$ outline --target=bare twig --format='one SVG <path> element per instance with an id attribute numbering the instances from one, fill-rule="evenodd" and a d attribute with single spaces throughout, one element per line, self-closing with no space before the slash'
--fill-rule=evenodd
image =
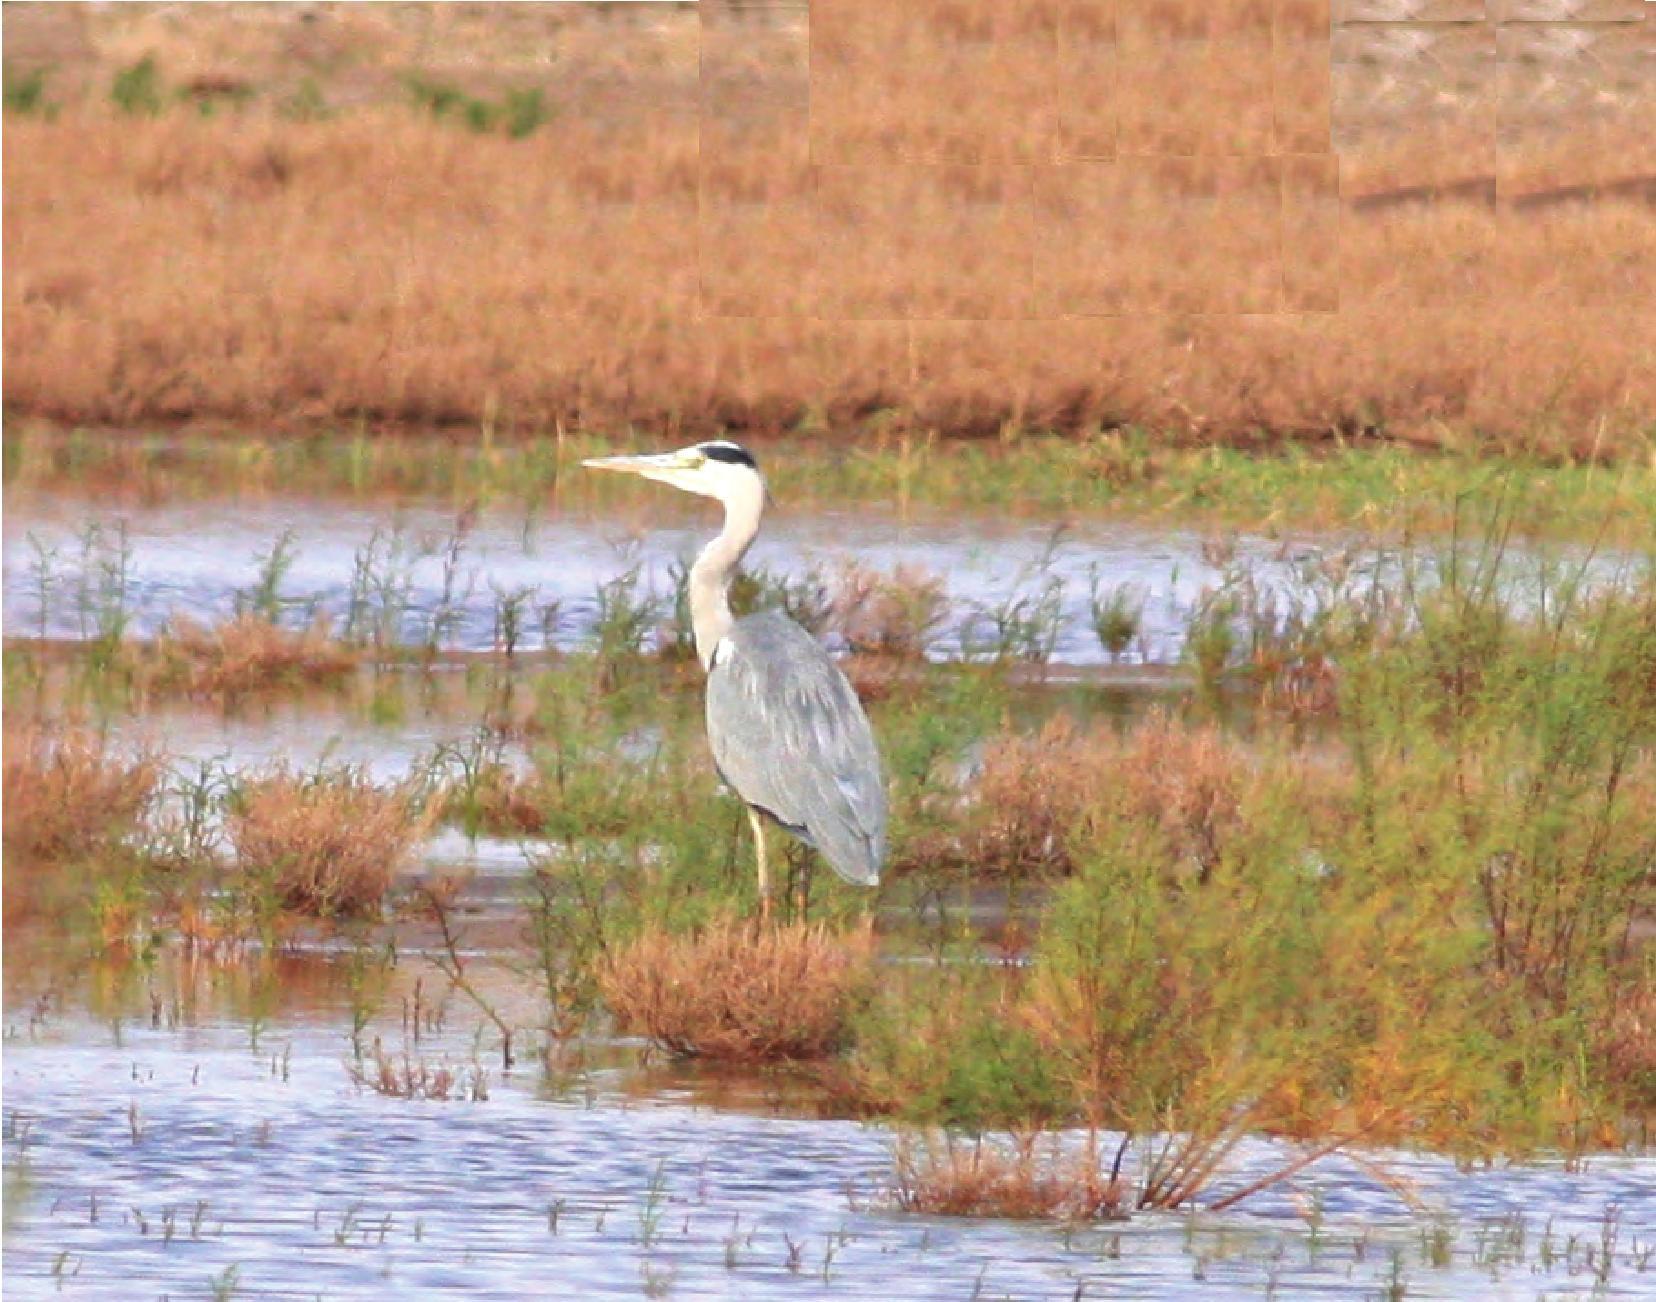
<path id="1" fill-rule="evenodd" d="M 441 890 L 431 885 L 423 885 L 420 891 L 439 930 L 442 943 L 442 952 L 431 960 L 445 975 L 454 987 L 466 995 L 500 1033 L 503 1071 L 509 1072 L 514 1065 L 513 1046 L 514 1029 L 469 978 L 456 934 L 451 924 L 449 913 L 453 890 Z"/>

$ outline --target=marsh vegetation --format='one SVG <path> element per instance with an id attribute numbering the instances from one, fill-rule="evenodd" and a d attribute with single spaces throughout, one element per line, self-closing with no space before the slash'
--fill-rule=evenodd
<path id="1" fill-rule="evenodd" d="M 1504 24 L 1502 156 L 1486 158 L 1488 62 L 1450 30 L 1427 39 L 1445 84 L 1422 85 L 1383 47 L 1330 64 L 1325 10 L 1243 4 L 1228 34 L 1191 6 L 1097 27 L 1084 7 L 948 5 L 913 30 L 821 12 L 814 31 L 775 6 L 349 7 L 182 20 L 149 6 L 7 12 L 4 777 L 7 1288 L 237 1294 L 314 1263 L 316 1287 L 367 1296 L 547 1277 L 597 1292 L 888 1292 L 1069 1297 L 1190 1277 L 1201 1287 L 1637 1291 L 1652 1277 L 1651 1121 L 1656 1118 L 1656 472 L 1640 271 L 1652 224 L 1620 23 L 1561 56 L 1540 24 Z M 684 580 L 705 519 L 570 472 L 583 458 L 709 430 L 754 442 L 779 509 L 732 597 L 741 610 L 781 608 L 831 646 L 870 709 L 888 770 L 892 851 L 878 891 L 850 889 L 798 848 L 777 865 L 776 924 L 759 925 L 743 811 L 721 792 L 705 744 Z M 1602 73 L 1588 136 L 1561 135 L 1538 106 L 1586 60 Z"/>
<path id="2" fill-rule="evenodd" d="M 1648 1022 L 1656 780 L 1656 600 L 1647 557 L 1524 557 L 1502 528 L 1404 552 L 1364 574 L 1331 556 L 1301 590 L 1265 584 L 1235 557 L 1195 603 L 1169 692 L 1120 712 L 1086 705 L 1088 687 L 1049 688 L 1048 574 L 1006 601 L 992 653 L 928 660 L 929 633 L 945 618 L 937 584 L 916 573 L 843 569 L 833 581 L 761 576 L 745 599 L 787 605 L 896 678 L 901 690 L 870 693 L 895 801 L 890 881 L 870 903 L 796 855 L 786 868 L 791 930 L 763 934 L 738 921 L 753 905 L 734 807 L 716 798 L 668 601 L 607 583 L 583 646 L 527 659 L 498 650 L 442 660 L 378 635 L 391 626 L 426 637 L 444 615 L 359 620 L 357 637 L 310 648 L 349 672 L 262 678 L 261 692 L 195 693 L 234 720 L 272 709 L 301 677 L 308 698 L 367 728 L 401 728 L 410 708 L 448 718 L 447 733 L 388 777 L 345 763 L 208 763 L 133 744 L 171 679 L 150 669 L 193 652 L 208 664 L 258 616 L 242 600 L 220 629 L 108 639 L 126 620 L 93 612 L 80 645 L 7 647 L 7 847 L 17 868 L 8 909 L 71 873 L 83 884 L 55 922 L 94 948 L 291 943 L 334 933 L 393 937 L 435 915 L 461 989 L 467 888 L 418 849 L 437 825 L 526 845 L 505 942 L 547 1005 L 534 1021 L 549 1048 L 611 1018 L 675 1054 L 751 1061 L 810 1060 L 841 1108 L 926 1124 L 1052 1126 L 1184 1136 L 1191 1197 L 1241 1137 L 1261 1131 L 1334 1144 L 1423 1142 L 1472 1155 L 1591 1150 L 1635 1141 L 1653 1104 Z M 891 965 L 870 970 L 870 922 Z M 506 1019 L 491 1011 L 484 1032 L 511 1041 Z"/>
<path id="3" fill-rule="evenodd" d="M 1420 1196 L 1399 1167 L 1444 1154 L 1463 1164 L 1644 1162 L 1655 1096 L 1650 935 L 1656 912 L 1656 596 L 1648 554 L 1520 539 L 1514 505 L 1464 511 L 1451 534 L 1301 547 L 1291 565 L 1239 539 L 1211 535 L 1171 564 L 1201 577 L 1180 597 L 1123 587 L 1105 552 L 1047 529 L 1012 582 L 975 595 L 903 561 L 753 567 L 737 601 L 786 608 L 836 646 L 867 697 L 889 768 L 893 853 L 875 895 L 844 886 L 801 851 L 779 868 L 780 927 L 758 927 L 742 812 L 716 792 L 672 564 L 649 574 L 625 551 L 587 594 L 478 579 L 495 520 L 483 507 L 426 536 L 380 527 L 328 572 L 286 535 L 254 542 L 240 577 L 184 619 L 157 616 L 146 537 L 127 525 L 8 545 L 8 588 L 20 579 L 26 616 L 5 649 L 7 929 L 38 958 L 8 968 L 8 1007 L 84 1007 L 80 972 L 107 973 L 158 1029 L 196 1016 L 154 981 L 163 964 L 229 974 L 267 963 L 321 962 L 329 994 L 305 1038 L 331 1061 L 333 1087 L 377 1106 L 494 1107 L 528 1087 L 566 1099 L 735 1081 L 816 1115 L 861 1120 L 894 1142 L 845 1214 L 1056 1219 L 1067 1235 L 1175 1212 L 1227 1218 L 1318 1190 L 1337 1168 L 1411 1219 Z M 284 1031 L 269 988 L 235 1015 L 274 1080 L 294 1067 L 257 1046 Z M 1593 1262 L 1637 1271 L 1644 1248 L 1598 1245 Z M 796 1236 L 778 1258 L 805 1270 Z M 1559 1259 L 1589 1269 L 1580 1241 Z M 13 491 L 26 511 L 53 500 Z"/>
<path id="4" fill-rule="evenodd" d="M 1655 1102 L 1650 1001 L 1656 763 L 1656 599 L 1648 559 L 1557 555 L 1513 573 L 1512 541 L 1500 531 L 1419 547 L 1364 583 L 1333 562 L 1316 597 L 1252 581 L 1232 556 L 1221 602 L 1194 603 L 1189 621 L 1226 620 L 1228 654 L 1121 710 L 1105 686 L 1042 681 L 1009 653 L 963 662 L 920 655 L 913 635 L 938 613 L 924 578 L 851 572 L 813 608 L 895 630 L 858 636 L 902 667 L 901 688 L 870 700 L 891 771 L 892 871 L 872 900 L 797 856 L 787 865 L 785 926 L 757 928 L 739 811 L 717 796 L 699 732 L 696 683 L 665 639 L 618 594 L 581 644 L 554 654 L 435 658 L 362 635 L 346 677 L 186 699 L 249 736 L 291 710 L 300 727 L 375 736 L 447 730 L 390 769 L 319 757 L 313 766 L 164 745 L 179 705 L 134 668 L 158 653 L 134 635 L 51 648 L 15 639 L 6 650 L 7 927 L 35 958 L 7 969 L 14 1033 L 56 1055 L 87 1037 L 50 1028 L 83 1007 L 82 972 L 114 984 L 89 1007 L 158 1031 L 195 1024 L 203 978 L 242 991 L 234 1013 L 268 1082 L 296 1077 L 386 1107 L 544 1108 L 533 1092 L 592 1100 L 694 1082 L 721 1098 L 729 1070 L 793 1114 L 874 1119 L 896 1147 L 840 1171 L 863 1187 L 835 1215 L 1051 1219 L 1104 1264 L 1136 1249 L 1109 1227 L 1196 1209 L 1213 1224 L 1363 1186 L 1421 1232 L 1419 1252 L 1335 1214 L 1359 1271 L 1492 1270 L 1510 1258 L 1540 1266 L 1541 1225 L 1447 1223 L 1418 1171 L 1425 1154 L 1576 1169 L 1644 1152 Z M 1640 1273 L 1649 1249 L 1617 1228 L 1629 1198 L 1611 1182 L 1599 1230 L 1575 1226 L 1545 1246 L 1548 1271 Z M 829 1243 L 809 1268 L 794 1220 L 719 1236 L 726 1271 L 774 1253 L 778 1269 L 856 1279 L 857 1232 Z M 672 1181 L 691 1224 L 661 1257 L 665 1184 L 592 1205 L 584 1234 L 611 1215 L 654 1227 L 638 1245 L 649 1270 L 698 1270 L 696 1198 Z M 522 846 L 506 869 L 467 870 L 430 839 L 438 827 Z M 320 965 L 317 1009 L 292 1025 L 269 983 L 273 965 Z M 1217 1247 L 1192 1227 L 1179 1240 L 1206 1270 L 1261 1270 L 1255 1249 Z M 148 1095 L 124 1123 L 143 1146 L 169 1105 Z M 756 584 L 750 600 L 805 601 L 798 577 Z M 384 1232 L 411 1263 L 421 1255 L 406 1226 Z M 580 1222 L 570 1203 L 549 1215 L 561 1236 Z M 1297 1235 L 1328 1235 L 1315 1204 Z"/>

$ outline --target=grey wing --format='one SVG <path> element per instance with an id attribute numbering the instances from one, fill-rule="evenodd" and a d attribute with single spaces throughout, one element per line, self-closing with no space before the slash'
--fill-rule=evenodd
<path id="1" fill-rule="evenodd" d="M 761 809 L 818 849 L 839 875 L 853 883 L 876 884 L 885 854 L 886 797 L 878 750 L 866 715 L 847 678 L 812 635 L 783 616 L 767 612 L 738 621 L 716 651 L 707 684 L 707 724 L 713 755 L 721 776 L 746 802 Z"/>

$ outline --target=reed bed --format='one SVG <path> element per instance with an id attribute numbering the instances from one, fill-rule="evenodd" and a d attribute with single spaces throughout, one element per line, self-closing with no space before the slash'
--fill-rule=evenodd
<path id="1" fill-rule="evenodd" d="M 300 628 L 289 628 L 261 615 L 245 612 L 213 626 L 185 617 L 174 617 L 153 643 L 134 654 L 136 677 L 155 690 L 232 701 L 252 693 L 300 687 L 334 688 L 347 680 L 361 661 L 360 649 L 336 638 L 326 618 L 319 618 Z"/>
<path id="2" fill-rule="evenodd" d="M 534 431 L 631 425 L 674 437 L 698 431 L 898 428 L 965 434 L 1139 426 L 1172 443 L 1248 445 L 1375 435 L 1431 446 L 1597 459 L 1644 455 L 1655 405 L 1640 257 L 1653 232 L 1647 193 L 1613 181 L 1521 206 L 1458 190 L 1404 153 L 1374 165 L 1312 145 L 1319 113 L 1217 111 L 1255 102 L 1260 59 L 1198 24 L 1218 54 L 1201 65 L 1215 98 L 1190 112 L 1190 130 L 1222 124 L 1245 139 L 1210 141 L 1169 120 L 1130 129 L 1127 107 L 1109 153 L 1088 154 L 1081 121 L 997 96 L 974 97 L 1002 126 L 1028 119 L 1024 136 L 998 143 L 986 124 L 923 108 L 938 81 L 908 77 L 915 51 L 895 43 L 877 71 L 913 87 L 909 106 L 845 90 L 806 126 L 803 60 L 750 31 L 709 40 L 703 116 L 664 111 L 622 124 L 595 112 L 561 114 L 520 134 L 384 101 L 308 120 L 263 109 L 125 111 L 72 102 L 53 115 L 13 112 L 6 135 L 6 402 L 14 412 L 108 425 L 186 421 L 318 428 L 344 421 Z M 976 29 L 994 16 L 963 5 L 963 29 L 933 35 L 968 64 L 1001 47 Z M 1614 132 L 1595 139 L 1602 174 L 1626 154 Z M 1153 29 L 1141 34 L 1147 56 L 1186 48 Z M 960 149 L 934 132 L 948 125 L 984 146 Z M 771 95 L 741 92 L 748 64 Z M 1534 196 L 1553 163 L 1523 172 Z"/>
<path id="3" fill-rule="evenodd" d="M 6 728 L 4 747 L 4 845 L 8 860 L 20 869 L 31 864 L 80 860 L 124 850 L 152 811 L 161 785 L 163 767 L 158 757 L 145 752 L 123 753 L 101 735 L 82 728 L 34 721 Z"/>
<path id="4" fill-rule="evenodd" d="M 844 1046 L 849 1015 L 871 981 L 872 934 L 835 936 L 818 924 L 798 922 L 774 928 L 726 918 L 714 921 L 698 934 L 684 937 L 649 928 L 605 960 L 599 974 L 599 986 L 620 1030 L 640 1033 L 673 1053 L 688 1057 L 747 1063 L 822 1058 Z"/>
<path id="5" fill-rule="evenodd" d="M 395 872 L 436 816 L 435 783 L 488 828 L 494 801 L 524 794 L 552 848 L 533 862 L 510 946 L 548 1000 L 550 1036 L 573 1034 L 601 1001 L 624 1028 L 676 1054 L 734 1061 L 811 1060 L 846 1111 L 969 1129 L 1079 1125 L 1158 1140 L 1129 1194 L 1176 1206 L 1204 1190 L 1241 1137 L 1262 1131 L 1305 1140 L 1321 1151 L 1357 1142 L 1424 1143 L 1468 1155 L 1625 1144 L 1653 1109 L 1649 985 L 1656 667 L 1656 608 L 1643 570 L 1588 584 L 1566 566 L 1519 594 L 1505 581 L 1499 539 L 1480 547 L 1461 539 L 1454 568 L 1404 572 L 1378 606 L 1353 595 L 1341 614 L 1304 630 L 1334 667 L 1329 709 L 1307 718 L 1263 708 L 1247 713 L 1244 736 L 1218 725 L 1226 707 L 1200 691 L 1130 724 L 1016 724 L 1005 676 L 995 670 L 916 668 L 910 689 L 873 705 L 892 780 L 894 872 L 877 900 L 828 880 L 810 888 L 805 920 L 772 931 L 735 919 L 752 906 L 750 854 L 738 811 L 716 797 L 694 710 L 662 716 L 658 680 L 578 654 L 534 676 L 533 770 L 521 769 L 500 733 L 438 751 L 421 789 L 373 786 L 359 775 L 277 770 L 172 783 L 178 813 L 142 819 L 128 855 L 99 855 L 86 871 L 108 935 L 177 922 L 187 934 L 230 936 L 293 914 L 347 930 L 381 922 Z M 855 919 L 877 905 L 886 943 L 913 960 L 872 972 L 871 940 Z M 1006 892 L 1007 910 L 994 935 L 970 919 L 971 897 Z M 454 955 L 469 953 L 467 912 L 450 908 L 444 931 Z M 509 683 L 474 685 L 491 710 Z M 504 1044 L 520 1015 L 495 1010 Z"/>
<path id="6" fill-rule="evenodd" d="M 1569 566 L 1540 577 L 1539 605 L 1525 608 L 1488 586 L 1504 564 L 1499 538 L 1467 548 L 1429 583 L 1411 569 L 1377 603 L 1355 597 L 1311 636 L 1331 667 L 1321 724 L 1307 733 L 1303 714 L 1276 711 L 1268 682 L 1246 741 L 1211 728 L 1200 714 L 1152 714 L 1126 730 L 1056 721 L 1038 736 L 998 736 L 961 790 L 921 784 L 908 795 L 898 844 L 911 880 L 946 899 L 951 882 L 1008 882 L 1059 878 L 1040 906 L 1028 966 L 1012 982 L 967 984 L 945 971 L 895 980 L 861 1019 L 843 1088 L 854 1106 L 944 1125 L 1007 1124 L 1066 1115 L 1133 1135 L 1175 1129 L 1186 1149 L 1169 1155 L 1155 1197 L 1189 1198 L 1243 1134 L 1259 1129 L 1334 1144 L 1420 1141 L 1459 1148 L 1623 1142 L 1625 1119 L 1649 1113 L 1649 921 L 1656 913 L 1652 860 L 1655 610 L 1648 570 L 1638 564 L 1596 593 Z"/>
<path id="7" fill-rule="evenodd" d="M 1062 1220 L 1072 1222 L 1114 1219 L 1124 1215 L 1124 1193 L 1119 1175 L 1101 1171 L 1094 1149 L 1067 1153 L 1052 1143 L 1044 1155 L 1035 1135 L 1019 1135 L 1009 1147 L 982 1140 L 965 1141 L 939 1134 L 901 1136 L 895 1146 L 891 1199 L 901 1211 L 930 1215 Z"/>
<path id="8" fill-rule="evenodd" d="M 238 785 L 227 804 L 226 837 L 235 855 L 236 871 L 251 882 L 265 884 L 281 906 L 298 913 L 329 917 L 349 917 L 379 912 L 430 822 L 418 809 L 416 792 L 376 786 L 364 775 L 348 769 L 301 774 L 278 769 Z"/>

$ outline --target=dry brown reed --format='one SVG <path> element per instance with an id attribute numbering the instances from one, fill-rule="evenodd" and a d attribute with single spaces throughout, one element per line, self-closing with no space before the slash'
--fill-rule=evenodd
<path id="1" fill-rule="evenodd" d="M 1227 838 L 1239 828 L 1243 782 L 1249 765 L 1238 744 L 1211 725 L 1185 725 L 1163 711 L 1155 711 L 1129 735 L 1113 774 L 1116 796 L 1125 812 L 1160 830 L 1170 850 L 1169 860 L 1190 866 L 1197 878 L 1204 881 L 1219 863 Z"/>
<path id="2" fill-rule="evenodd" d="M 922 658 L 947 615 L 947 598 L 941 577 L 905 563 L 886 574 L 855 562 L 847 562 L 835 578 L 832 625 L 856 654 L 907 659 Z"/>
<path id="3" fill-rule="evenodd" d="M 233 698 L 257 691 L 284 687 L 337 685 L 352 673 L 361 658 L 358 651 L 335 638 L 324 616 L 301 628 L 286 628 L 259 614 L 242 613 L 230 620 L 210 626 L 184 616 L 174 616 L 156 640 L 144 649 L 141 671 L 157 689 L 182 691 L 195 696 Z"/>
<path id="4" fill-rule="evenodd" d="M 880 655 L 852 655 L 841 660 L 840 665 L 860 699 L 866 704 L 885 700 L 906 683 L 912 681 L 915 667 L 910 661 Z"/>
<path id="5" fill-rule="evenodd" d="M 365 1060 L 346 1062 L 347 1073 L 359 1090 L 367 1089 L 386 1097 L 404 1099 L 485 1101 L 489 1096 L 488 1073 L 476 1062 L 459 1068 L 444 1061 L 434 1062 L 405 1053 L 395 1057 L 376 1044 L 373 1054 Z"/>
<path id="6" fill-rule="evenodd" d="M 1124 736 L 1105 724 L 1082 730 L 1068 714 L 1055 715 L 1037 735 L 1006 731 L 989 740 L 980 769 L 966 791 L 965 830 L 958 834 L 921 837 L 908 851 L 901 866 L 910 871 L 954 870 L 978 877 L 1027 878 L 1066 874 L 1073 868 L 1072 845 L 1085 820 L 1119 815 L 1156 830 L 1164 840 L 1167 861 L 1187 865 L 1191 876 L 1204 880 L 1218 864 L 1226 839 L 1237 826 L 1247 761 L 1238 744 L 1210 725 L 1191 725 L 1155 710 Z"/>
<path id="7" fill-rule="evenodd" d="M 845 1040 L 848 1019 L 872 979 L 873 939 L 867 931 L 837 936 L 822 926 L 800 922 L 774 927 L 725 917 L 690 937 L 651 928 L 609 955 L 601 964 L 598 981 L 605 1001 L 621 1030 L 643 1035 L 676 1055 L 749 1063 L 820 1058 L 836 1052 Z"/>
<path id="8" fill-rule="evenodd" d="M 1624 1094 L 1637 1107 L 1656 1111 L 1656 986 L 1648 984 L 1628 993 L 1614 1010 L 1599 1037 L 1599 1048 L 1607 1078 L 1619 1084 Z"/>
<path id="9" fill-rule="evenodd" d="M 1013 1132 L 1005 1145 L 980 1138 L 969 1143 L 948 1135 L 903 1136 L 896 1146 L 891 1198 L 899 1209 L 924 1214 L 1083 1221 L 1122 1218 L 1130 1210 L 1175 1210 L 1189 1205 L 1218 1178 L 1245 1130 L 1238 1125 L 1211 1135 L 1166 1135 L 1139 1141 L 1143 1163 L 1125 1179 L 1122 1168 L 1132 1137 L 1118 1139 L 1107 1173 L 1100 1159 L 1097 1131 L 1089 1132 L 1085 1145 L 1067 1144 L 1057 1135 L 1049 1136 L 1046 1154 L 1041 1154 L 1040 1134 Z M 1309 1148 L 1246 1185 L 1232 1190 L 1208 1204 L 1211 1210 L 1224 1210 L 1287 1180 L 1358 1138 L 1357 1134 L 1344 1134 Z"/>
<path id="10" fill-rule="evenodd" d="M 292 911 L 326 917 L 369 914 L 382 906 L 397 875 L 426 830 L 433 811 L 421 808 L 412 789 L 376 786 L 364 773 L 349 769 L 303 774 L 280 769 L 248 780 L 234 793 L 226 819 L 226 830 L 240 873 L 251 881 L 267 883 L 277 902 Z"/>
<path id="11" fill-rule="evenodd" d="M 968 1142 L 948 1135 L 901 1136 L 895 1146 L 892 1200 L 900 1210 L 933 1215 L 1063 1220 L 1073 1222 L 1120 1217 L 1125 1192 L 1117 1172 L 1103 1171 L 1093 1144 L 1067 1150 L 1054 1138 L 1043 1155 L 1037 1135 L 1016 1135 L 1008 1146 L 980 1139 Z"/>
<path id="12" fill-rule="evenodd" d="M 1069 830 L 1110 779 L 1119 748 L 1105 732 L 1082 733 L 1067 714 L 1055 715 L 1036 736 L 1007 732 L 989 741 L 981 768 L 968 791 L 973 817 L 957 848 L 961 868 L 969 873 L 1008 877 L 1029 877 L 1068 872 L 1072 866 L 1068 845 Z"/>
<path id="13" fill-rule="evenodd" d="M 929 8 L 822 3 L 791 18 L 710 11 L 628 34 L 573 24 L 556 36 L 559 60 L 586 89 L 533 134 L 478 133 L 389 102 L 404 93 L 390 72 L 347 113 L 300 121 L 263 107 L 114 118 L 97 102 L 67 99 L 54 118 L 13 117 L 5 134 L 5 400 L 14 411 L 89 423 L 216 419 L 310 425 L 360 417 L 385 423 L 684 428 L 910 427 L 964 434 L 1137 425 L 1195 444 L 1377 434 L 1439 446 L 1605 457 L 1647 453 L 1656 396 L 1644 254 L 1655 230 L 1639 136 L 1607 119 L 1594 129 L 1588 163 L 1539 132 L 1478 151 L 1399 146 L 1399 133 L 1345 131 L 1339 157 L 1331 149 L 1328 11 L 1313 0 L 1164 5 L 1116 17 L 1084 0 L 1016 9 L 978 0 Z M 187 23 L 172 21 L 149 42 L 188 79 L 224 75 Z M 504 35 L 455 75 L 476 93 L 495 93 L 499 68 L 532 69 Z M 1469 123 L 1490 121 L 1493 58 L 1461 96 Z M 281 79 L 280 39 L 265 36 L 252 66 Z M 1459 140 L 1456 116 L 1401 137 Z M 364 67 L 374 36 L 357 34 L 349 67 Z M 1442 158 L 1469 159 L 1470 177 L 1443 175 Z M 141 47 L 125 36 L 98 55 L 107 61 Z M 225 50 L 244 37 L 204 19 Z"/>
<path id="14" fill-rule="evenodd" d="M 71 726 L 55 727 L 34 722 L 7 729 L 4 740 L 3 837 L 6 855 L 13 863 L 58 862 L 106 854 L 121 847 L 153 808 L 162 775 L 161 761 L 148 753 L 121 754 L 105 736 Z"/>

